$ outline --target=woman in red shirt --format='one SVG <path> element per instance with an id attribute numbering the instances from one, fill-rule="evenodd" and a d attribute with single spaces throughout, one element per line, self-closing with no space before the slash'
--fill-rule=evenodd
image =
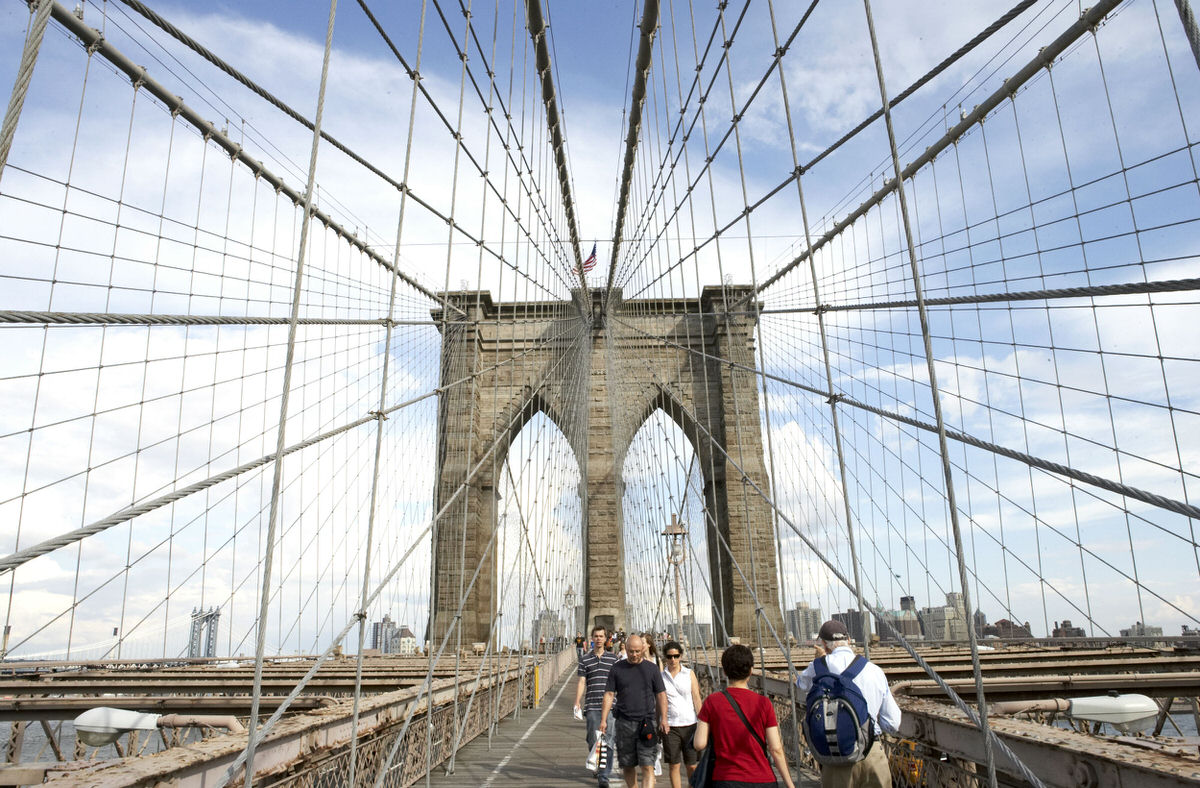
<path id="1" fill-rule="evenodd" d="M 733 645 L 724 651 L 721 659 L 722 669 L 728 681 L 728 689 L 723 692 L 714 692 L 705 700 L 697 716 L 698 722 L 694 737 L 694 747 L 698 750 L 706 748 L 711 740 L 714 747 L 715 766 L 713 774 L 713 788 L 777 787 L 779 783 L 767 757 L 767 749 L 786 788 L 794 788 L 782 744 L 774 708 L 768 699 L 748 689 L 748 680 L 754 663 L 753 652 L 745 645 Z M 731 700 L 737 704 L 749 725 L 749 730 L 735 710 Z"/>

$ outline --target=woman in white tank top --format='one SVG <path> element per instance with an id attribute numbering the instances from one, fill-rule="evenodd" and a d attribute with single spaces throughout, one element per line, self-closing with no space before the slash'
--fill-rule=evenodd
<path id="1" fill-rule="evenodd" d="M 663 740 L 663 759 L 669 766 L 671 788 L 681 788 L 681 763 L 686 765 L 689 778 L 694 771 L 699 756 L 691 744 L 697 720 L 696 713 L 700 705 L 700 692 L 698 680 L 692 670 L 682 665 L 682 647 L 677 641 L 670 641 L 662 648 L 666 667 L 661 671 L 666 693 L 668 710 L 667 719 L 670 728 Z"/>

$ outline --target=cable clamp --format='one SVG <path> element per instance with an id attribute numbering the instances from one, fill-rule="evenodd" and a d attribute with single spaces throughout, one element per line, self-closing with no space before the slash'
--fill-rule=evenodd
<path id="1" fill-rule="evenodd" d="M 844 399 L 844 395 L 837 393 L 832 393 L 826 400 L 827 404 L 836 405 Z"/>
<path id="2" fill-rule="evenodd" d="M 364 621 L 367 617 L 366 611 L 358 611 L 353 616 L 354 620 L 359 621 Z"/>
<path id="3" fill-rule="evenodd" d="M 369 415 L 373 417 L 378 420 L 387 420 L 387 416 L 385 412 L 381 410 L 377 410 L 375 411 L 369 411 Z"/>
<path id="4" fill-rule="evenodd" d="M 818 304 L 814 310 L 813 309 L 813 314 L 819 316 L 825 313 L 830 309 L 829 305 L 825 304 Z"/>

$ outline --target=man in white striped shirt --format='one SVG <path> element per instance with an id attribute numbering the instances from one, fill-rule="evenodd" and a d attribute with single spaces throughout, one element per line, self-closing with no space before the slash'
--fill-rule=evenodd
<path id="1" fill-rule="evenodd" d="M 604 626 L 595 626 L 592 632 L 593 650 L 580 655 L 577 672 L 579 678 L 574 706 L 577 716 L 582 713 L 586 718 L 589 753 L 599 734 L 604 694 L 609 672 L 618 659 L 616 655 L 605 649 L 609 634 Z M 605 737 L 608 748 L 607 756 L 602 760 L 596 773 L 599 788 L 607 788 L 610 783 L 613 759 L 613 754 L 611 737 Z"/>

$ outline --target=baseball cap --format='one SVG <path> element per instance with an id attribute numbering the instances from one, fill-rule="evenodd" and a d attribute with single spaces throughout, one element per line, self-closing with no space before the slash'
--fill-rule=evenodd
<path id="1" fill-rule="evenodd" d="M 822 640 L 827 641 L 845 640 L 849 639 L 849 634 L 847 629 L 842 622 L 835 620 L 829 620 L 822 625 L 817 636 Z"/>

